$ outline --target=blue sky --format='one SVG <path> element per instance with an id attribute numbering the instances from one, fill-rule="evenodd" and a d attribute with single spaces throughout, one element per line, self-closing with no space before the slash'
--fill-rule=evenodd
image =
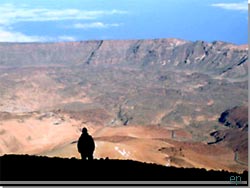
<path id="1" fill-rule="evenodd" d="M 211 42 L 216 40 L 229 42 L 237 44 L 247 44 L 248 40 L 248 2 L 245 0 L 0 0 L 0 42 L 47 42 L 70 41 L 109 39 L 144 39 L 167 38 L 176 38 L 193 41 L 200 40 Z"/>

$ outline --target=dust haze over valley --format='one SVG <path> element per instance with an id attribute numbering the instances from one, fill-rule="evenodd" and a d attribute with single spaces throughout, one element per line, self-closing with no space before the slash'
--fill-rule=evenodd
<path id="1" fill-rule="evenodd" d="M 177 39 L 156 39 L 158 40 L 96 41 L 53 43 L 0 43 L 0 155 L 9 154 L 29 154 L 64 157 L 68 158 L 73 157 L 80 158 L 76 148 L 76 143 L 83 127 L 87 127 L 96 142 L 95 158 L 129 159 L 146 162 L 161 164 L 165 166 L 191 167 L 241 172 L 247 169 L 248 152 L 248 45 L 239 46 L 232 44 L 218 41 L 211 43 L 200 41 L 193 42 Z"/>

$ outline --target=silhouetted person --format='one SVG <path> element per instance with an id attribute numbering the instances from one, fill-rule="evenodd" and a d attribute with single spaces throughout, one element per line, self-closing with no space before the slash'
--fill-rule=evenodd
<path id="1" fill-rule="evenodd" d="M 89 135 L 87 130 L 88 129 L 84 128 L 82 129 L 82 133 L 78 141 L 77 147 L 78 149 L 78 151 L 81 155 L 82 160 L 93 160 L 93 153 L 95 148 L 95 144 L 93 139 L 91 135 Z"/>

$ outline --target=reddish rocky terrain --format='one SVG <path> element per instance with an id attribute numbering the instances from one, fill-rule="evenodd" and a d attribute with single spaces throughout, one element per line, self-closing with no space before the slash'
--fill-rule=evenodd
<path id="1" fill-rule="evenodd" d="M 76 142 L 80 136 L 82 127 L 87 127 L 90 133 L 95 138 L 96 148 L 94 155 L 95 158 L 128 159 L 145 162 L 160 164 L 167 166 L 186 167 L 191 167 L 242 172 L 248 168 L 243 164 L 237 163 L 234 159 L 234 150 L 226 144 L 215 144 L 209 145 L 204 142 L 196 142 L 192 140 L 192 135 L 183 129 L 170 129 L 166 127 L 160 127 L 155 125 L 143 126 L 138 125 L 122 126 L 100 126 L 90 123 L 84 123 L 83 119 L 79 120 L 73 119 L 67 114 L 61 112 L 41 113 L 35 112 L 25 116 L 19 114 L 14 117 L 10 117 L 1 123 L 1 145 L 0 150 L 2 154 L 33 154 L 45 156 L 69 158 L 73 157 L 80 158 L 76 148 Z M 242 138 L 234 142 L 241 141 Z"/>

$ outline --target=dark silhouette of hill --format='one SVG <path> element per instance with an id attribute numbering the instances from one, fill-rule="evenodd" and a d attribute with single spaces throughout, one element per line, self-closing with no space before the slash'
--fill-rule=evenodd
<path id="1" fill-rule="evenodd" d="M 90 161 L 84 161 L 74 158 L 69 159 L 57 158 L 51 158 L 38 156 L 20 155 L 5 155 L 0 157 L 1 167 L 1 181 L 75 181 L 229 181 L 231 176 L 241 176 L 241 181 L 246 181 L 248 178 L 248 173 L 246 171 L 242 174 L 233 173 L 225 171 L 208 171 L 204 169 L 167 167 L 159 165 L 144 163 L 128 160 L 118 160 L 102 159 Z"/>

